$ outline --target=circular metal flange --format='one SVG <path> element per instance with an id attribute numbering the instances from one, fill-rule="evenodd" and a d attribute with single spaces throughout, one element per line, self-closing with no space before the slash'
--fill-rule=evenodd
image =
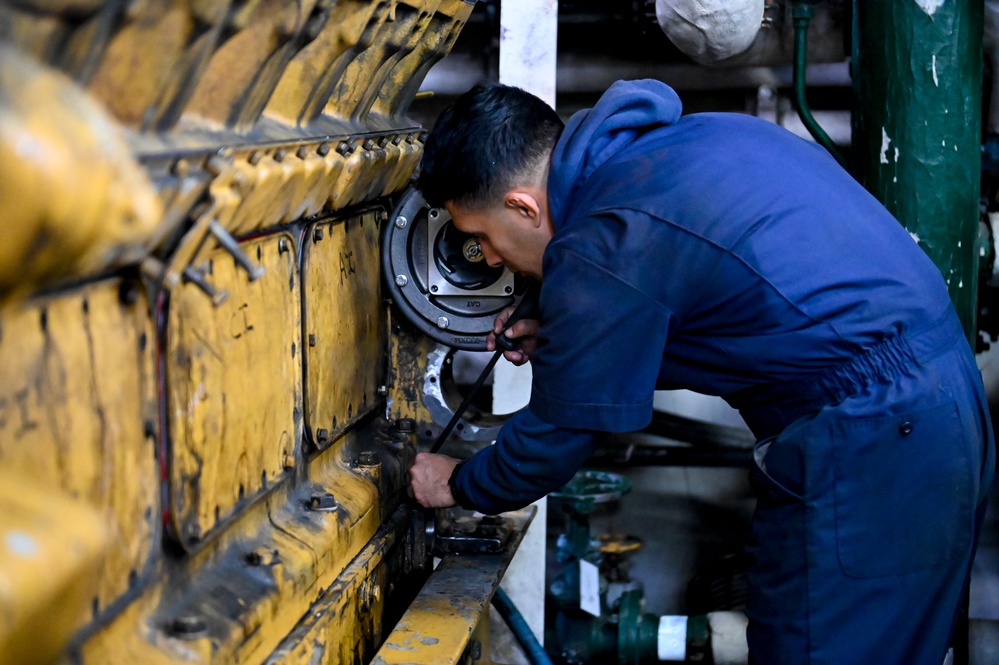
<path id="1" fill-rule="evenodd" d="M 382 241 L 382 259 L 385 282 L 394 302 L 405 317 L 427 336 L 449 347 L 471 351 L 483 350 L 494 320 L 502 309 L 520 301 L 526 282 L 505 268 L 494 268 L 487 264 L 475 237 L 457 230 L 446 210 L 430 207 L 415 187 L 410 187 L 402 197 L 385 229 Z"/>
<path id="2" fill-rule="evenodd" d="M 452 369 L 455 350 L 439 344 L 428 355 L 428 365 L 424 376 L 423 399 L 434 423 L 442 428 L 448 423 L 464 397 L 455 382 Z M 494 441 L 509 415 L 497 415 L 480 411 L 473 405 L 467 408 L 462 419 L 456 425 L 453 436 L 463 441 Z"/>

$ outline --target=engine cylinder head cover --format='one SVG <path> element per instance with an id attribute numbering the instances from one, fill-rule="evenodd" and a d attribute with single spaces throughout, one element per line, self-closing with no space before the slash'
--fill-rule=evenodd
<path id="1" fill-rule="evenodd" d="M 400 311 L 422 332 L 434 340 L 453 348 L 472 351 L 483 350 L 495 317 L 503 308 L 519 303 L 527 282 L 506 268 L 489 266 L 475 237 L 462 232 L 455 226 L 447 210 L 430 207 L 416 188 L 410 187 L 403 195 L 392 216 L 394 223 L 385 225 L 382 243 L 382 259 L 386 285 Z"/>

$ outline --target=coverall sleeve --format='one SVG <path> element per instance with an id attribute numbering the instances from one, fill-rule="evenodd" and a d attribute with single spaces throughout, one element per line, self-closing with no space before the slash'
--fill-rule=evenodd
<path id="1" fill-rule="evenodd" d="M 671 310 L 628 280 L 637 273 L 634 265 L 611 266 L 620 269 L 614 271 L 572 251 L 557 249 L 547 253 L 541 296 L 541 313 L 537 352 L 532 359 L 533 377 L 531 408 L 539 418 L 554 425 L 609 432 L 635 431 L 651 422 L 654 394 L 672 318 Z M 646 259 L 640 269 L 647 273 L 657 270 L 655 263 Z M 633 262 L 618 256 L 610 256 L 602 263 Z M 645 274 L 645 281 L 658 279 L 655 274 Z"/>
<path id="2" fill-rule="evenodd" d="M 463 507 L 489 514 L 494 514 L 523 507 L 565 485 L 582 464 L 589 458 L 603 437 L 603 433 L 554 426 L 538 419 L 529 406 L 514 415 L 502 428 L 495 444 L 479 451 L 465 463 L 455 479 L 456 502 Z"/>

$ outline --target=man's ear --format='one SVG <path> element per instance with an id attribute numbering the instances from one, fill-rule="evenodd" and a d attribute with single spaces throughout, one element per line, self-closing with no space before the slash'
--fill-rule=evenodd
<path id="1" fill-rule="evenodd" d="M 513 210 L 523 219 L 530 222 L 532 226 L 538 226 L 541 222 L 541 209 L 539 199 L 535 193 L 525 188 L 517 188 L 509 191 L 504 200 L 505 207 Z"/>

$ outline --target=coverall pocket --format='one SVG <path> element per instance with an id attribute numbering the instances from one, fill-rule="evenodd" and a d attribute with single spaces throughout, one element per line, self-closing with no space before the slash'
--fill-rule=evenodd
<path id="1" fill-rule="evenodd" d="M 843 419 L 832 422 L 836 538 L 839 561 L 844 574 L 859 578 L 871 578 L 906 574 L 926 569 L 967 556 L 972 534 L 972 515 L 971 480 L 962 427 L 956 403 L 948 403 L 901 415 Z"/>
<path id="2" fill-rule="evenodd" d="M 804 498 L 807 473 L 807 464 L 806 455 L 808 451 L 805 434 L 813 421 L 813 417 L 807 417 L 799 420 L 787 427 L 781 434 L 758 441 L 754 447 L 751 477 L 759 493 L 775 499 L 789 499 L 800 501 Z"/>

